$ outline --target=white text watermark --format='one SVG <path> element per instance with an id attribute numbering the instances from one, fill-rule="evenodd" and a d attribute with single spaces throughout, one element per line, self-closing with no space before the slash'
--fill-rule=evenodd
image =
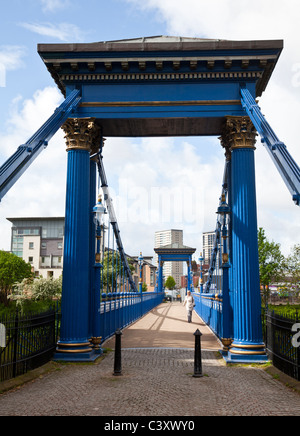
<path id="1" fill-rule="evenodd" d="M 292 329 L 292 333 L 296 333 L 295 334 L 292 338 L 292 343 L 293 347 L 297 348 L 300 347 L 300 323 L 297 323 L 293 325 Z"/>
<path id="2" fill-rule="evenodd" d="M 114 201 L 118 222 L 123 223 L 141 223 L 153 225 L 168 223 L 172 222 L 176 224 L 185 223 L 188 225 L 193 225 L 202 226 L 204 219 L 204 191 L 202 187 L 195 188 L 193 187 L 151 187 L 147 188 L 140 186 L 129 186 L 127 179 L 120 179 L 118 193 L 110 189 L 110 194 Z"/>
<path id="3" fill-rule="evenodd" d="M 6 329 L 4 325 L 2 324 L 0 324 L 0 347 L 5 348 L 6 346 Z"/>
<path id="4" fill-rule="evenodd" d="M 0 61 L 0 88 L 5 88 L 6 86 L 6 69 L 4 65 Z"/>

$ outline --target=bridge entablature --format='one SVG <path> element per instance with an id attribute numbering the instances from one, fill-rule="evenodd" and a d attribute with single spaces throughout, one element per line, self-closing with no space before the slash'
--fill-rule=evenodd
<path id="1" fill-rule="evenodd" d="M 168 37 L 157 37 L 86 44 L 42 44 L 38 46 L 39 53 L 62 93 L 66 96 L 77 87 L 81 90 L 81 104 L 73 115 L 75 119 L 93 117 L 100 119 L 104 136 L 151 136 L 220 135 L 224 116 L 245 116 L 240 97 L 240 85 L 245 84 L 255 98 L 261 95 L 266 87 L 283 47 L 282 41 L 231 41 Z"/>

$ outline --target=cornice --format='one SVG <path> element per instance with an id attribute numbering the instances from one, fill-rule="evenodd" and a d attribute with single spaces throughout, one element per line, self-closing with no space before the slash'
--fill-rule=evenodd
<path id="1" fill-rule="evenodd" d="M 191 80 L 245 80 L 256 81 L 256 96 L 260 96 L 265 89 L 283 48 L 283 41 L 279 40 L 269 41 L 233 41 L 180 38 L 155 37 L 133 40 L 115 41 L 86 44 L 38 44 L 38 52 L 53 78 L 64 95 L 66 91 L 66 85 L 69 81 L 88 82 L 142 81 Z"/>
<path id="2" fill-rule="evenodd" d="M 268 50 L 270 49 L 283 50 L 283 40 L 261 40 L 239 41 L 212 39 L 183 38 L 179 37 L 177 41 L 171 41 L 167 39 L 159 41 L 149 38 L 142 38 L 139 40 L 133 40 L 107 41 L 91 43 L 85 43 L 49 44 L 38 44 L 38 52 L 70 52 L 74 53 L 79 52 L 91 52 L 132 51 L 141 51 L 145 52 L 152 51 L 160 51 L 164 50 L 169 51 L 214 50 Z"/>
<path id="3" fill-rule="evenodd" d="M 60 77 L 61 82 L 78 81 L 84 82 L 89 81 L 95 82 L 96 81 L 104 82 L 121 81 L 125 82 L 132 81 L 169 81 L 198 80 L 209 80 L 240 79 L 260 79 L 264 73 L 260 72 L 241 72 L 233 71 L 231 72 L 219 72 L 197 73 L 133 73 L 124 74 L 120 73 L 102 74 L 62 74 Z"/>

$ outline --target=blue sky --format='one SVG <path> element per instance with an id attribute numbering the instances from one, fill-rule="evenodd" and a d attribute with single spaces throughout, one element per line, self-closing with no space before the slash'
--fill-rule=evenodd
<path id="1" fill-rule="evenodd" d="M 143 0 L 91 0 L 84 2 L 77 0 L 11 0 L 2 4 L 0 22 L 0 165 L 14 152 L 17 146 L 27 141 L 62 101 L 62 97 L 37 53 L 37 43 L 90 42 L 133 38 L 142 36 L 167 35 L 243 40 L 248 39 L 284 39 L 285 48 L 275 72 L 261 101 L 261 107 L 275 131 L 299 164 L 300 158 L 299 124 L 300 102 L 300 38 L 298 24 L 300 8 L 298 0 L 241 0 Z M 117 138 L 107 141 L 104 155 L 107 175 L 114 194 L 125 248 L 130 254 L 135 255 L 141 250 L 146 254 L 153 254 L 154 231 L 170 228 L 182 228 L 184 232 L 184 243 L 201 250 L 201 233 L 215 228 L 215 212 L 221 187 L 224 161 L 223 152 L 216 138 L 187 138 L 127 139 Z M 62 131 L 55 135 L 49 146 L 3 200 L 0 206 L 0 248 L 10 250 L 10 225 L 5 217 L 24 216 L 64 216 L 64 208 L 66 155 Z M 259 142 L 256 153 L 259 225 L 264 227 L 269 238 L 281 243 L 286 255 L 293 243 L 300 243 L 299 209 L 293 203 L 288 192 L 263 146 Z M 157 198 L 172 202 L 169 210 L 164 210 Z"/>
<path id="2" fill-rule="evenodd" d="M 122 0 L 91 0 L 87 3 L 77 0 L 68 1 L 16 0 L 11 0 L 1 7 L 0 30 L 0 43 L 1 51 L 8 53 L 11 57 L 15 52 L 15 66 L 10 67 L 6 73 L 6 87 L 1 89 L 0 100 L 1 120 L 2 126 L 5 118 L 3 117 L 13 97 L 20 94 L 25 98 L 31 98 L 36 89 L 54 84 L 50 76 L 37 53 L 37 44 L 44 42 L 92 42 L 137 37 L 145 34 L 145 20 L 147 20 L 147 33 L 154 35 L 162 30 L 154 16 L 149 18 L 149 13 L 138 10 L 135 6 Z"/>

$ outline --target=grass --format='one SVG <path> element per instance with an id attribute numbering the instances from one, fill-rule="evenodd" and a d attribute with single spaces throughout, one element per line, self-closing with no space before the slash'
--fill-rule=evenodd
<path id="1" fill-rule="evenodd" d="M 20 312 L 21 310 L 23 314 L 29 313 L 44 312 L 48 310 L 56 304 L 56 302 L 42 301 L 32 301 L 28 300 L 22 307 L 18 309 Z M 0 303 L 0 320 L 2 316 L 6 316 L 12 314 L 12 315 L 17 311 L 17 307 L 16 302 L 14 301 L 10 301 L 8 306 L 4 306 L 6 305 Z"/>
<path id="2" fill-rule="evenodd" d="M 274 312 L 280 315 L 287 317 L 295 318 L 297 313 L 300 320 L 300 306 L 299 304 L 293 305 L 288 304 L 286 305 L 282 304 L 280 305 L 269 305 L 269 310 L 272 311 L 274 310 Z"/>
<path id="3" fill-rule="evenodd" d="M 228 367 L 232 367 L 237 368 L 239 367 L 252 368 L 266 369 L 272 366 L 272 363 L 270 362 L 266 362 L 264 363 L 249 363 L 245 364 L 239 363 L 226 363 L 227 368 Z"/>

